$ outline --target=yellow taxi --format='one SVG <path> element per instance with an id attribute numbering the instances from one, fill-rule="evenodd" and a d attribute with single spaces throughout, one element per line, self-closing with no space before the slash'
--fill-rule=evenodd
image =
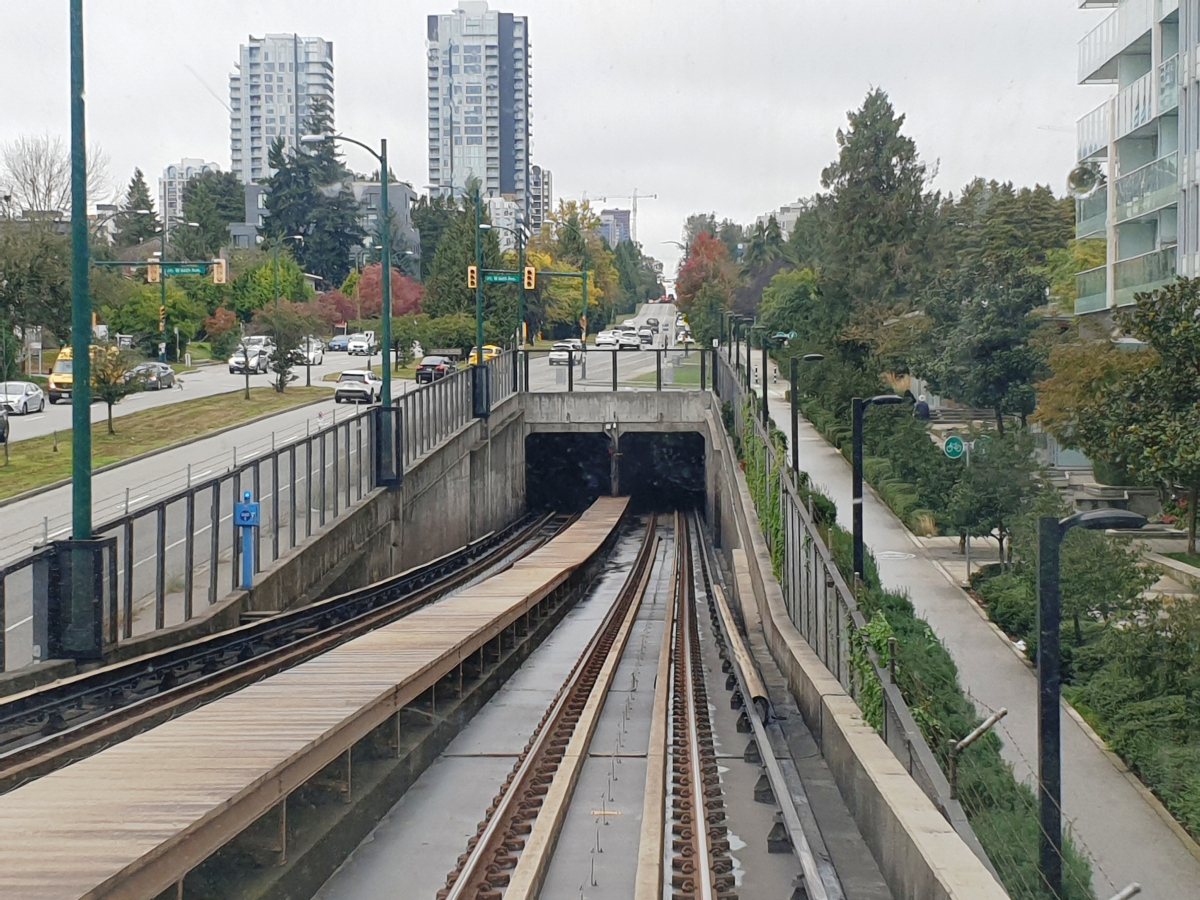
<path id="1" fill-rule="evenodd" d="M 73 351 L 71 346 L 64 346 L 59 352 L 51 372 L 48 378 L 48 391 L 50 403 L 55 404 L 61 400 L 70 398 L 73 390 Z M 98 354 L 106 352 L 115 355 L 118 351 L 116 347 L 92 344 L 91 349 L 91 356 L 94 367 Z"/>
<path id="2" fill-rule="evenodd" d="M 483 345 L 483 358 L 485 362 L 493 360 L 499 357 L 502 352 L 502 348 L 496 345 Z M 478 349 L 472 349 L 468 361 L 468 365 L 478 365 Z"/>

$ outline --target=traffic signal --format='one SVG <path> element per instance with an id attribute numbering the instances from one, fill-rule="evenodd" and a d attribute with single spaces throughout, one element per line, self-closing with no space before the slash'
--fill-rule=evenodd
<path id="1" fill-rule="evenodd" d="M 478 286 L 478 266 L 472 265 L 468 266 L 467 279 L 468 287 L 475 290 Z"/>
<path id="2" fill-rule="evenodd" d="M 160 305 L 159 310 L 159 318 L 160 332 L 165 332 L 166 309 L 166 305 Z"/>
<path id="3" fill-rule="evenodd" d="M 159 265 L 155 262 L 149 262 L 147 266 L 147 283 L 160 283 L 161 277 L 161 270 Z"/>
<path id="4" fill-rule="evenodd" d="M 526 266 L 524 269 L 524 289 L 529 290 L 534 290 L 536 286 L 536 268 L 532 266 Z"/>
<path id="5" fill-rule="evenodd" d="M 222 258 L 217 258 L 212 261 L 212 275 L 214 284 L 227 284 L 227 262 Z"/>

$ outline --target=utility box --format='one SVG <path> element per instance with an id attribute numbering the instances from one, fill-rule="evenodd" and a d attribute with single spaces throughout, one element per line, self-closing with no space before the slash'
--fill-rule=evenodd
<path id="1" fill-rule="evenodd" d="M 471 367 L 472 374 L 473 414 L 474 418 L 489 418 L 491 410 L 491 369 L 486 365 L 476 365 Z"/>
<path id="2" fill-rule="evenodd" d="M 402 409 L 398 407 L 386 407 L 380 406 L 375 408 L 375 427 L 374 432 L 375 448 L 375 486 L 392 488 L 401 486 L 403 478 Z"/>

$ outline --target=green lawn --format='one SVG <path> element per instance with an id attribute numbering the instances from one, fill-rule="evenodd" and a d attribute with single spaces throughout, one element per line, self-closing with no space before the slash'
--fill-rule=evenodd
<path id="1" fill-rule="evenodd" d="M 1185 552 L 1173 552 L 1164 554 L 1167 557 L 1193 567 L 1200 568 L 1200 555 L 1190 555 Z"/>
<path id="2" fill-rule="evenodd" d="M 700 388 L 700 358 L 697 354 L 692 357 L 685 359 L 678 367 L 671 367 L 668 361 L 664 359 L 663 372 L 663 383 L 664 387 L 671 385 Z M 628 379 L 628 383 L 652 385 L 656 384 L 657 373 L 654 371 Z M 673 370 L 674 374 L 673 380 L 669 379 L 668 372 Z"/>
<path id="3" fill-rule="evenodd" d="M 404 379 L 414 379 L 416 371 L 416 363 L 397 368 L 394 372 L 394 377 Z M 326 382 L 336 382 L 341 373 L 331 373 L 324 376 L 322 380 Z M 370 370 L 382 377 L 382 369 L 381 365 L 372 365 Z M 294 371 L 302 372 L 304 367 L 300 367 Z"/>
<path id="4" fill-rule="evenodd" d="M 271 413 L 284 411 L 331 395 L 327 388 L 291 387 L 282 395 L 267 387 L 251 388 L 251 400 L 245 401 L 241 392 L 216 395 L 145 410 L 114 419 L 115 435 L 108 435 L 106 421 L 93 424 L 93 467 L 98 468 Z M 7 466 L 0 453 L 0 500 L 71 477 L 72 455 L 72 433 L 66 432 L 58 436 L 56 452 L 54 436 L 35 437 L 10 444 Z M 13 417 L 10 422 L 19 433 L 20 417 Z"/>

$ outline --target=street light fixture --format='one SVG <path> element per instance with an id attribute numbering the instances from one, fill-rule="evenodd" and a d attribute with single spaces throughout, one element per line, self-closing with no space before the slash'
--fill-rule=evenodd
<path id="1" fill-rule="evenodd" d="M 1056 898 L 1063 897 L 1062 871 L 1061 752 L 1061 666 L 1060 643 L 1061 619 L 1060 554 L 1062 540 L 1072 528 L 1137 530 L 1145 526 L 1147 518 L 1129 510 L 1104 508 L 1091 510 L 1064 518 L 1040 517 L 1038 521 L 1038 633 L 1037 664 L 1039 688 L 1038 707 L 1039 794 L 1041 827 L 1040 866 L 1042 876 Z"/>
<path id="2" fill-rule="evenodd" d="M 853 561 L 854 573 L 865 582 L 865 571 L 863 537 L 863 442 L 864 414 L 869 406 L 897 405 L 903 403 L 903 397 L 892 395 L 878 395 L 869 399 L 852 398 L 853 438 L 853 487 L 852 496 L 853 518 Z"/>
<path id="3" fill-rule="evenodd" d="M 386 139 L 381 139 L 378 153 L 368 145 L 345 135 L 324 133 L 301 136 L 300 143 L 311 145 L 339 141 L 353 144 L 369 152 L 380 163 L 380 175 L 381 195 L 380 207 L 382 219 L 381 231 L 382 303 L 383 358 L 382 363 L 383 379 L 381 403 L 384 407 L 391 407 L 391 293 L 389 176 Z"/>
<path id="4" fill-rule="evenodd" d="M 798 480 L 799 475 L 798 460 L 798 374 L 799 362 L 813 363 L 822 361 L 826 358 L 821 353 L 809 353 L 799 357 L 792 357 L 790 361 L 789 386 L 791 437 L 791 459 L 793 475 Z"/>

